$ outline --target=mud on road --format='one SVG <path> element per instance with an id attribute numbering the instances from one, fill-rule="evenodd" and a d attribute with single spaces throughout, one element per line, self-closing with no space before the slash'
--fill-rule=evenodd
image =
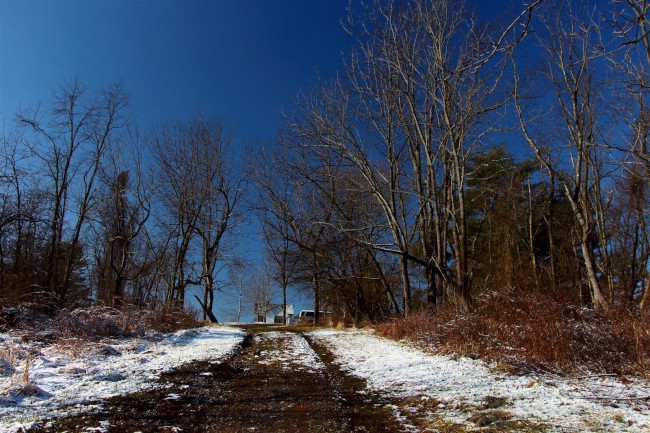
<path id="1" fill-rule="evenodd" d="M 107 399 L 95 412 L 55 419 L 41 424 L 29 431 L 44 432 L 291 432 L 397 432 L 405 430 L 390 410 L 390 402 L 364 390 L 365 382 L 346 374 L 339 369 L 328 350 L 299 333 L 287 332 L 249 333 L 239 349 L 228 360 L 216 362 L 205 361 L 189 364 L 163 376 L 159 387 L 148 391 Z"/>

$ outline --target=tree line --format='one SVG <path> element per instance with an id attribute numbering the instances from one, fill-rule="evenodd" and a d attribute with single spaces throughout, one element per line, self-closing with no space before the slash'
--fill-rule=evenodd
<path id="1" fill-rule="evenodd" d="M 563 302 L 604 310 L 616 304 L 647 312 L 650 295 L 650 271 L 648 115 L 647 105 L 650 40 L 646 16 L 650 3 L 637 0 L 616 0 L 611 2 L 531 1 L 502 22 L 480 20 L 463 2 L 451 0 L 378 1 L 350 13 L 344 24 L 356 41 L 342 74 L 301 97 L 296 111 L 280 133 L 280 149 L 268 152 L 260 186 L 265 239 L 279 283 L 305 287 L 313 293 L 315 311 L 333 310 L 352 321 L 380 319 L 446 303 L 470 307 L 482 292 L 507 288 L 522 294 L 534 289 Z"/>
<path id="2" fill-rule="evenodd" d="M 91 93 L 76 77 L 56 88 L 48 105 L 16 113 L 15 132 L 2 136 L 2 156 L 0 224 L 0 300 L 6 305 L 22 302 L 37 302 L 56 309 L 82 307 L 97 304 L 118 308 L 128 305 L 139 308 L 184 307 L 188 286 L 199 287 L 195 297 L 206 319 L 217 321 L 213 313 L 214 296 L 219 287 L 215 280 L 220 264 L 233 248 L 227 241 L 241 218 L 237 212 L 247 181 L 230 149 L 230 137 L 221 123 L 196 116 L 193 120 L 164 125 L 142 134 L 134 125 L 128 112 L 128 96 L 120 83 Z"/>
<path id="3" fill-rule="evenodd" d="M 238 159 L 234 155 L 229 134 L 221 123 L 197 117 L 140 133 L 129 120 L 125 92 L 118 84 L 90 95 L 77 79 L 61 86 L 44 109 L 17 113 L 15 133 L 3 135 L 0 218 L 0 299 L 8 304 L 36 294 L 49 297 L 62 307 L 98 302 L 118 308 L 126 304 L 149 308 L 165 305 L 184 306 L 191 287 L 199 287 L 194 297 L 207 319 L 214 320 L 215 293 L 223 286 L 218 274 L 230 262 L 238 241 L 234 231 L 244 218 L 255 215 L 265 247 L 265 278 L 259 278 L 260 302 L 269 302 L 271 281 L 280 288 L 285 305 L 289 288 L 307 291 L 313 299 L 317 322 L 321 311 L 330 311 L 344 321 L 380 320 L 448 303 L 470 309 L 478 296 L 492 290 L 539 291 L 561 301 L 603 310 L 617 304 L 647 312 L 650 301 L 649 158 L 648 71 L 650 64 L 650 40 L 645 0 L 615 0 L 609 3 L 562 0 L 530 1 L 500 20 L 482 20 L 461 0 L 388 0 L 353 9 L 342 23 L 356 41 L 340 74 L 302 95 L 278 133 L 278 141 Z"/>

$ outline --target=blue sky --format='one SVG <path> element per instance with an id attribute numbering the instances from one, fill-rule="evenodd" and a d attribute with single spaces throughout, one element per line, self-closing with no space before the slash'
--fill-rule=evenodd
<path id="1" fill-rule="evenodd" d="M 342 54 L 351 42 L 339 24 L 348 4 L 348 0 L 217 0 L 213 1 L 113 0 L 39 0 L 0 0 L 0 115 L 6 128 L 19 107 L 33 107 L 38 101 L 47 102 L 53 87 L 76 74 L 93 90 L 121 79 L 132 98 L 131 109 L 140 125 L 144 126 L 191 116 L 199 111 L 210 117 L 219 115 L 233 131 L 237 139 L 252 142 L 274 138 L 282 109 L 289 111 L 299 90 L 308 88 L 318 75 L 330 78 L 342 64 Z"/>
<path id="2" fill-rule="evenodd" d="M 0 0 L 0 126 L 8 127 L 17 109 L 47 101 L 53 87 L 76 74 L 93 90 L 121 79 L 132 98 L 131 108 L 139 125 L 144 127 L 193 115 L 200 111 L 208 117 L 218 116 L 233 130 L 236 139 L 250 143 L 272 140 L 281 121 L 280 111 L 290 112 L 298 91 L 309 89 L 318 76 L 328 79 L 339 70 L 352 41 L 339 22 L 345 16 L 348 0 Z M 469 2 L 477 5 L 480 13 L 492 16 L 511 12 L 515 0 Z"/>

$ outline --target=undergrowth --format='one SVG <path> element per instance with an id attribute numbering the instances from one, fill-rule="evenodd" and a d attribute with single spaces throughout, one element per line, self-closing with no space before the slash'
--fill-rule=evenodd
<path id="1" fill-rule="evenodd" d="M 515 371 L 535 371 L 561 373 L 570 373 L 580 371 L 648 375 L 650 371 L 650 324 L 647 318 L 625 308 L 613 307 L 603 313 L 586 308 L 559 302 L 539 293 L 520 294 L 514 291 L 490 292 L 479 297 L 471 309 L 448 306 L 423 311 L 378 325 L 376 331 L 391 338 L 412 340 L 426 349 L 440 353 L 453 353 L 495 361 L 505 368 Z"/>
<path id="2" fill-rule="evenodd" d="M 46 313 L 36 306 L 28 304 L 20 304 L 11 310 L 11 323 L 5 323 L 4 330 L 14 329 L 20 333 L 24 341 L 34 340 L 44 342 L 51 342 L 74 339 L 85 340 L 96 340 L 108 337 L 132 337 L 143 336 L 150 332 L 160 332 L 165 333 L 199 326 L 198 315 L 197 311 L 166 306 L 152 310 L 147 310 L 129 306 L 119 309 L 102 306 L 95 306 L 70 310 L 62 309 Z"/>
<path id="3" fill-rule="evenodd" d="M 79 336 L 93 337 L 100 336 L 110 337 L 117 336 L 141 336 L 150 331 L 156 331 L 165 333 L 195 327 L 199 325 L 196 311 L 166 306 L 153 310 L 146 310 L 127 307 L 119 310 L 107 307 L 96 306 L 88 308 L 70 311 L 60 311 L 58 319 L 64 332 Z"/>
<path id="4" fill-rule="evenodd" d="M 30 375 L 32 361 L 42 355 L 43 351 L 54 349 L 59 353 L 64 353 L 73 358 L 81 357 L 90 354 L 109 356 L 120 354 L 119 350 L 112 347 L 111 342 L 117 337 L 131 337 L 160 338 L 156 333 L 165 333 L 199 326 L 198 312 L 184 309 L 167 307 L 154 310 L 144 310 L 133 307 L 126 307 L 119 309 L 97 306 L 72 310 L 48 308 L 44 308 L 42 304 L 26 302 L 11 308 L 0 309 L 0 332 L 9 332 L 5 335 L 0 335 L 0 404 L 14 404 L 16 400 L 28 397 L 48 395 L 32 381 Z"/>

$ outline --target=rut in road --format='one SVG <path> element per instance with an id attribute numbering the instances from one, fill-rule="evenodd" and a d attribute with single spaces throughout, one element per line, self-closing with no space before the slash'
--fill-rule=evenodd
<path id="1" fill-rule="evenodd" d="M 367 393 L 359 393 L 364 387 L 363 381 L 346 375 L 333 363 L 331 354 L 323 347 L 298 333 L 286 332 L 249 334 L 238 351 L 226 362 L 201 362 L 187 365 L 163 377 L 161 387 L 149 391 L 108 399 L 97 412 L 57 419 L 37 427 L 34 431 L 49 432 L 72 431 L 135 432 L 355 432 L 398 432 L 404 430 L 386 406 L 388 402 Z"/>

